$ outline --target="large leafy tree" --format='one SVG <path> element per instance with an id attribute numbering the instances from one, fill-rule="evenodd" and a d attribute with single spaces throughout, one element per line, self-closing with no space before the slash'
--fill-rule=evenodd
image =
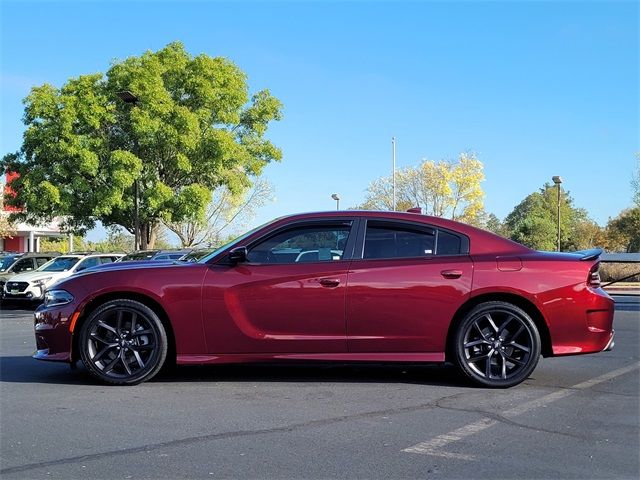
<path id="1" fill-rule="evenodd" d="M 202 218 L 214 189 L 224 184 L 231 192 L 239 192 L 250 186 L 252 177 L 260 174 L 265 164 L 281 158 L 281 151 L 265 138 L 268 123 L 281 118 L 281 102 L 264 89 L 250 97 L 245 74 L 228 59 L 189 54 L 181 43 L 173 43 L 156 52 L 149 52 L 114 63 L 105 75 L 98 73 L 69 79 L 60 89 L 47 84 L 34 88 L 25 100 L 24 121 L 27 127 L 20 152 L 6 155 L 2 161 L 3 169 L 21 174 L 10 185 L 17 195 L 8 202 L 25 208 L 15 215 L 28 222 L 36 222 L 62 216 L 68 230 L 82 232 L 93 227 L 98 220 L 108 226 L 121 226 L 134 233 L 134 182 L 139 184 L 141 247 L 153 246 L 161 221 L 176 222 L 189 218 Z M 125 90 L 135 95 L 136 103 L 126 103 L 117 95 Z"/>
<path id="2" fill-rule="evenodd" d="M 557 187 L 546 183 L 540 190 L 529 195 L 513 209 L 504 222 L 506 230 L 512 239 L 532 248 L 543 250 L 555 250 L 557 246 Z M 567 191 L 562 190 L 560 200 L 560 226 L 561 250 L 577 250 L 591 247 L 602 241 L 601 230 L 597 224 L 589 218 L 587 212 L 583 209 L 575 207 L 573 199 Z"/>
<path id="3" fill-rule="evenodd" d="M 483 212 L 483 201 L 484 193 L 480 185 L 484 178 L 482 162 L 472 153 L 462 153 L 456 161 L 439 161 L 425 160 L 415 167 L 407 167 L 396 172 L 396 209 L 401 211 L 413 207 L 421 206 L 426 214 L 475 224 L 479 223 Z M 392 177 L 383 177 L 372 182 L 367 189 L 366 200 L 359 208 L 382 210 L 391 210 L 393 206 Z"/>

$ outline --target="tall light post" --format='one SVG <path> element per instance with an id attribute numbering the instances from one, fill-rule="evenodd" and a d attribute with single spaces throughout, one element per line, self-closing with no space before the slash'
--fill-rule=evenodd
<path id="1" fill-rule="evenodd" d="M 140 244 L 139 212 L 139 191 L 138 180 L 137 177 L 134 181 L 134 246 L 134 250 L 139 250 Z M 118 97 L 127 104 L 136 105 L 140 99 L 131 92 L 129 91 L 121 91 L 117 93 Z M 140 152 L 136 152 L 137 155 Z"/>
<path id="2" fill-rule="evenodd" d="M 392 195 L 392 199 L 393 211 L 396 211 L 396 140 L 395 135 L 392 139 Z"/>
<path id="3" fill-rule="evenodd" d="M 336 201 L 336 210 L 339 210 L 339 206 L 340 198 L 339 194 L 335 193 L 331 195 L 331 198 Z"/>
<path id="4" fill-rule="evenodd" d="M 553 176 L 552 179 L 557 188 L 557 251 L 560 251 L 561 247 L 560 243 L 561 239 L 560 227 L 561 223 L 560 212 L 561 190 L 562 178 L 559 176 Z"/>

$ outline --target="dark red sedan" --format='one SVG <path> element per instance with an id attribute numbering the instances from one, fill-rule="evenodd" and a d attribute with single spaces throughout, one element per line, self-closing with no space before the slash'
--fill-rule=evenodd
<path id="1" fill-rule="evenodd" d="M 195 263 L 123 264 L 112 268 L 75 275 L 51 287 L 44 302 L 35 312 L 36 358 L 74 363 L 80 359 L 95 377 L 110 384 L 135 384 L 152 378 L 169 359 L 180 364 L 202 364 L 296 360 L 398 362 L 453 362 L 475 383 L 491 387 L 508 387 L 520 383 L 532 373 L 540 357 L 600 352 L 613 346 L 613 301 L 600 287 L 598 268 L 599 250 L 571 253 L 538 252 L 488 232 L 463 224 L 413 213 L 338 211 L 296 215 L 278 219 L 250 232 Z"/>

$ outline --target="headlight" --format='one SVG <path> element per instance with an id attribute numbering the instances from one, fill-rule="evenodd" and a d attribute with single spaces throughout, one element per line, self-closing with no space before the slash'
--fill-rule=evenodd
<path id="1" fill-rule="evenodd" d="M 48 277 L 39 279 L 33 281 L 34 286 L 38 286 L 41 287 L 43 286 L 53 278 L 51 277 Z"/>
<path id="2" fill-rule="evenodd" d="M 46 307 L 63 305 L 73 302 L 74 298 L 70 293 L 64 290 L 50 290 L 45 292 L 44 303 Z"/>

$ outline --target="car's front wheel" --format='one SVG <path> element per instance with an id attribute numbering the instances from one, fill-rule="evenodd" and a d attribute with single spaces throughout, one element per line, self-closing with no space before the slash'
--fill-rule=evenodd
<path id="1" fill-rule="evenodd" d="M 541 342 L 539 333 L 534 322 L 524 310 L 508 302 L 492 301 L 475 306 L 464 318 L 457 329 L 455 340 L 455 360 L 461 371 L 473 381 L 479 385 L 496 388 L 505 388 L 519 384 L 531 374 L 537 365 L 541 350 Z"/>
<path id="2" fill-rule="evenodd" d="M 154 311 L 142 303 L 127 299 L 120 299 L 106 302 L 92 312 L 82 326 L 78 342 L 80 358 L 91 374 L 103 382 L 116 385 L 134 385 L 150 379 L 160 370 L 167 356 L 167 336 L 161 321 Z"/>

